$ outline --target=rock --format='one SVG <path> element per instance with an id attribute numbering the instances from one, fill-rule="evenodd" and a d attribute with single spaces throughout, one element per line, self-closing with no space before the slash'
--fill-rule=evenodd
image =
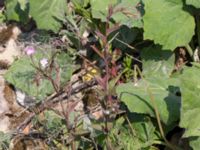
<path id="1" fill-rule="evenodd" d="M 3 75 L 5 71 L 2 71 L 1 69 L 0 74 L 0 131 L 7 133 L 16 129 L 19 125 L 19 124 L 23 122 L 29 114 L 29 112 L 27 111 L 17 103 L 16 99 L 15 90 L 4 80 Z"/>
<path id="2" fill-rule="evenodd" d="M 16 26 L 11 26 L 13 25 L 6 27 L 0 27 L 0 69 L 1 67 L 1 63 L 3 63 L 3 62 L 9 65 L 11 65 L 11 64 L 15 59 L 21 55 L 21 52 L 19 47 L 17 46 L 16 41 L 18 36 L 21 32 L 19 28 Z"/>

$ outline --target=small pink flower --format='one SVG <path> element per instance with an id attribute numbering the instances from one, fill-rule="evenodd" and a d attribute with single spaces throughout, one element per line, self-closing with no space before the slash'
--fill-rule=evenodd
<path id="1" fill-rule="evenodd" d="M 34 54 L 35 52 L 35 50 L 33 46 L 27 46 L 24 50 L 27 55 L 29 55 L 29 56 Z"/>

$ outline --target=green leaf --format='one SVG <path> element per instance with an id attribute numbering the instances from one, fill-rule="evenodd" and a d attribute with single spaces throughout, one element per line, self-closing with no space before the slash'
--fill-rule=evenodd
<path id="1" fill-rule="evenodd" d="M 89 6 L 88 5 L 90 1 L 91 0 L 71 0 L 72 3 L 78 5 L 82 6 L 83 7 Z"/>
<path id="2" fill-rule="evenodd" d="M 200 112 L 200 99 L 199 101 L 200 94 L 199 89 L 200 91 L 200 82 L 199 78 L 200 70 L 200 65 L 199 65 L 197 66 L 196 66 L 184 68 L 182 75 L 180 75 L 181 86 L 182 100 L 182 106 L 181 113 L 180 126 L 186 129 L 185 134 L 184 132 L 184 137 L 195 136 L 200 136 L 200 123 L 199 125 L 200 120 L 200 116 L 198 115 Z"/>
<path id="3" fill-rule="evenodd" d="M 142 19 L 142 14 L 143 8 L 141 4 L 140 0 L 121 0 L 121 2 L 114 8 L 114 12 L 115 10 L 124 9 L 123 11 L 119 11 L 119 12 L 113 14 L 112 17 L 116 22 L 120 22 L 121 24 L 126 25 L 129 27 L 141 27 L 143 26 Z M 137 7 L 137 5 L 139 6 L 138 4 L 140 3 L 140 7 Z"/>
<path id="4" fill-rule="evenodd" d="M 104 23 L 106 21 L 106 17 L 108 13 L 108 10 L 109 6 L 113 6 L 117 4 L 119 0 L 106 0 L 102 1 L 98 0 L 90 0 L 91 7 L 92 11 L 92 14 L 93 18 L 101 19 Z"/>
<path id="5" fill-rule="evenodd" d="M 142 49 L 141 54 L 142 61 L 143 67 L 143 73 L 144 75 L 149 77 L 150 76 L 155 76 L 155 74 L 158 76 L 162 76 L 169 77 L 174 68 L 175 57 L 173 52 L 172 52 L 168 50 L 162 50 L 161 47 L 162 46 L 155 45 Z"/>
<path id="6" fill-rule="evenodd" d="M 0 23 L 3 23 L 5 19 L 5 17 L 3 13 L 1 11 L 0 14 Z"/>
<path id="7" fill-rule="evenodd" d="M 57 114 L 53 111 L 45 111 L 44 113 L 46 122 L 45 123 L 46 128 L 47 126 L 47 130 L 49 130 L 51 132 L 58 130 L 58 128 L 63 126 L 62 119 L 62 117 Z"/>
<path id="8" fill-rule="evenodd" d="M 4 150 L 2 149 L 8 149 L 9 148 L 9 144 L 11 141 L 11 137 L 12 137 L 11 133 L 5 133 L 1 131 L 0 132 L 0 149 Z"/>
<path id="9" fill-rule="evenodd" d="M 149 1 L 145 1 L 145 14 L 143 18 L 144 24 L 144 38 L 147 39 L 154 40 L 154 42 L 162 45 L 164 49 L 168 49 L 173 50 L 177 47 L 180 46 L 184 46 L 188 44 L 194 34 L 195 24 L 194 18 L 187 12 L 186 12 L 182 9 L 183 5 L 181 0 L 173 1 L 175 0 L 147 0 Z"/>
<path id="10" fill-rule="evenodd" d="M 27 6 L 28 2 L 28 0 L 18 0 L 18 1 L 20 4 L 20 8 L 23 10 L 25 10 Z"/>
<path id="11" fill-rule="evenodd" d="M 153 97 L 160 115 L 161 121 L 166 124 L 169 125 L 173 124 L 175 122 L 179 119 L 180 111 L 180 97 L 176 95 L 179 90 L 179 89 L 176 85 L 178 84 L 176 80 L 172 78 L 160 77 L 154 77 L 156 76 L 145 79 L 138 81 L 137 85 L 134 85 L 131 81 L 131 83 L 122 84 L 118 86 L 116 90 L 119 97 L 127 106 L 130 111 L 138 113 L 147 114 L 153 117 L 155 117 L 154 105 L 152 103 L 151 95 Z M 151 93 L 148 92 L 150 91 Z"/>
<path id="12" fill-rule="evenodd" d="M 134 113 L 132 113 L 130 114 L 131 118 L 128 118 L 131 124 L 127 124 L 127 122 L 121 123 L 121 118 L 118 119 L 115 123 L 115 124 L 110 133 L 109 136 L 113 145 L 115 148 L 116 149 L 122 149 L 131 150 L 146 149 L 150 148 L 150 146 L 154 144 L 154 141 L 158 139 L 158 136 L 156 134 L 156 129 L 151 120 L 148 116 Z M 120 121 L 118 124 L 118 120 L 120 119 Z"/>
<path id="13" fill-rule="evenodd" d="M 30 96 L 34 97 L 38 100 L 42 100 L 43 99 L 54 91 L 54 89 L 51 82 L 40 74 L 39 75 L 37 71 L 33 66 L 29 56 L 28 58 L 27 56 L 20 59 L 13 63 L 13 64 L 6 73 L 5 75 L 5 79 L 10 83 L 14 85 L 15 85 L 15 87 L 21 90 Z M 75 67 L 72 63 L 72 61 L 69 56 L 65 53 L 64 52 L 62 53 L 57 55 L 55 62 L 59 65 L 60 69 L 61 79 L 61 85 L 66 83 L 70 78 L 75 68 Z M 50 59 L 49 53 L 45 52 L 45 53 L 38 50 L 34 55 L 33 58 L 35 65 L 39 64 L 40 60 L 44 58 Z M 51 73 L 53 79 L 56 79 L 56 72 L 57 72 L 56 68 L 53 68 L 52 73 L 52 75 Z M 36 82 L 36 78 L 39 78 L 39 83 Z"/>
<path id="14" fill-rule="evenodd" d="M 112 18 L 116 22 L 118 22 L 122 24 L 122 25 L 126 25 L 129 27 L 142 27 L 142 12 L 141 14 L 142 7 L 138 8 L 136 8 L 136 5 L 141 1 L 137 0 L 106 0 L 102 1 L 98 0 L 92 0 L 90 1 L 91 5 L 92 13 L 93 18 L 101 19 L 102 22 L 105 22 L 108 15 L 108 12 L 109 6 L 112 6 L 115 13 L 113 13 Z"/>
<path id="15" fill-rule="evenodd" d="M 194 150 L 199 150 L 200 146 L 200 137 L 190 137 L 189 139 L 190 143 L 189 141 L 190 145 L 190 147 Z"/>
<path id="16" fill-rule="evenodd" d="M 26 23 L 28 20 L 29 19 L 28 14 L 28 7 L 27 7 L 23 9 L 21 9 L 21 6 L 18 0 L 6 0 L 6 4 L 5 2 L 6 8 L 6 18 L 9 20 L 22 21 L 20 22 Z"/>
<path id="17" fill-rule="evenodd" d="M 44 1 L 38 0 L 31 0 L 29 1 L 30 5 L 30 14 L 34 19 L 36 22 L 38 28 L 41 29 L 51 30 L 55 32 L 59 32 L 58 31 L 61 27 L 62 26 L 61 21 L 65 20 L 64 19 L 67 5 L 65 0 L 42 0 Z"/>
<path id="18" fill-rule="evenodd" d="M 109 35 L 111 40 L 114 36 L 115 37 L 113 41 L 112 42 L 113 47 L 120 48 L 118 49 L 125 50 L 127 47 L 126 43 L 127 44 L 131 44 L 136 38 L 139 32 L 136 28 L 130 28 L 124 25 L 122 26 L 117 30 L 116 30 Z"/>
<path id="19" fill-rule="evenodd" d="M 186 4 L 191 5 L 192 5 L 197 8 L 200 8 L 200 0 L 186 0 Z"/>

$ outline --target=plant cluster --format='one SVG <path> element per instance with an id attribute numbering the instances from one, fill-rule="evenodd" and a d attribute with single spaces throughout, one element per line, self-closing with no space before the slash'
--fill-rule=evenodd
<path id="1" fill-rule="evenodd" d="M 33 129 L 38 131 L 38 134 L 42 134 L 45 141 L 53 149 L 109 149 L 146 150 L 169 149 L 177 150 L 182 149 L 189 149 L 198 150 L 200 146 L 200 128 L 199 119 L 200 105 L 199 96 L 200 82 L 198 78 L 200 71 L 199 57 L 200 35 L 200 0 L 81 0 L 36 0 L 5 0 L 5 7 L 0 14 L 0 21 L 9 23 L 16 22 L 23 27 L 35 26 L 41 36 L 47 35 L 45 42 L 40 38 L 34 38 L 40 45 L 27 45 L 24 51 L 26 55 L 14 62 L 8 70 L 5 76 L 7 81 L 34 99 L 34 104 L 25 105 L 35 114 L 28 121 L 32 121 Z M 78 93 L 77 90 L 87 92 L 93 90 L 92 97 L 95 102 L 95 108 L 100 109 L 100 116 L 97 120 L 93 115 L 96 110 L 86 108 L 84 112 L 78 112 L 74 110 L 79 100 L 64 105 L 65 100 L 69 101 L 71 95 Z M 86 72 L 81 81 L 81 85 L 74 88 L 71 78 L 73 74 L 76 74 L 78 69 Z M 61 114 L 51 110 L 57 102 L 61 106 Z M 181 135 L 176 138 L 175 143 L 172 139 L 178 131 Z M 45 43 L 51 45 L 45 49 L 42 45 Z M 9 143 L 6 139 L 2 146 Z M 89 95 L 86 101 L 90 101 Z"/>

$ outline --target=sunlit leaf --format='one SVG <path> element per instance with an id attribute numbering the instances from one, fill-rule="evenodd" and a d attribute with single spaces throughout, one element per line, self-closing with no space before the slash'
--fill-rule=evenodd
<path id="1" fill-rule="evenodd" d="M 177 47 L 180 46 L 184 46 L 188 44 L 192 38 L 194 34 L 195 24 L 193 16 L 192 16 L 187 12 L 183 10 L 183 2 L 180 0 L 175 1 L 171 0 L 149 0 L 145 1 L 145 14 L 143 18 L 144 22 L 144 38 L 147 39 L 154 40 L 154 42 L 162 45 L 164 49 L 168 49 L 173 50 Z"/>

